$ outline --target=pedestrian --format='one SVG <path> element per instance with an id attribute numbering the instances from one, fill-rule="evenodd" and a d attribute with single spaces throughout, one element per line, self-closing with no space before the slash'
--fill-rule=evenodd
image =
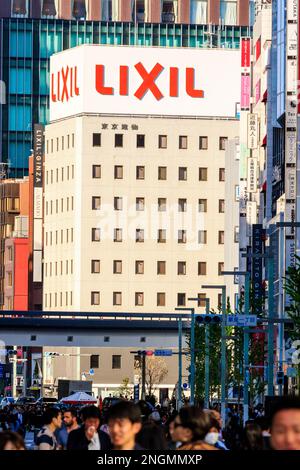
<path id="1" fill-rule="evenodd" d="M 210 428 L 208 432 L 205 437 L 204 441 L 208 444 L 213 446 L 220 450 L 228 450 L 228 449 L 223 441 L 221 440 L 220 435 L 221 428 L 220 427 L 220 423 L 219 421 L 215 419 L 214 415 L 211 414 L 209 410 L 204 410 L 205 413 L 208 413 L 210 420 Z"/>
<path id="2" fill-rule="evenodd" d="M 140 432 L 142 425 L 142 420 L 140 407 L 138 405 L 131 402 L 121 401 L 110 408 L 108 419 L 109 433 L 111 438 L 114 450 L 142 450 L 142 447 L 136 443 L 136 435 Z"/>
<path id="3" fill-rule="evenodd" d="M 67 444 L 67 450 L 100 450 L 107 451 L 111 449 L 111 444 L 109 436 L 104 432 L 100 430 L 100 412 L 99 408 L 93 405 L 85 406 L 81 411 L 81 415 L 83 423 L 82 426 L 77 429 L 69 433 Z"/>
<path id="4" fill-rule="evenodd" d="M 271 438 L 271 446 L 273 450 L 300 450 L 300 399 L 297 397 L 282 397 L 274 406 L 271 412 L 271 418 L 270 420 L 271 424 L 270 428 Z"/>
<path id="5" fill-rule="evenodd" d="M 242 434 L 241 445 L 241 450 L 254 451 L 262 450 L 264 449 L 264 445 L 263 440 L 262 431 L 259 425 L 255 423 L 248 423 L 245 427 Z"/>
<path id="6" fill-rule="evenodd" d="M 136 438 L 136 442 L 144 449 L 151 450 L 167 450 L 168 447 L 165 434 L 162 427 L 155 423 L 150 421 L 149 423 L 145 423 L 142 427 L 141 431 L 137 434 Z"/>
<path id="7" fill-rule="evenodd" d="M 69 434 L 74 430 L 78 429 L 79 427 L 77 419 L 77 411 L 75 408 L 71 408 L 63 412 L 63 424 L 61 428 L 57 430 L 57 431 L 56 435 L 58 444 L 60 448 L 60 449 L 65 450 L 67 449 L 67 445 Z"/>
<path id="8" fill-rule="evenodd" d="M 213 446 L 205 443 L 205 437 L 208 433 L 211 426 L 211 422 L 209 414 L 194 406 L 180 408 L 179 414 L 176 416 L 174 424 L 173 441 L 182 443 L 178 450 L 218 450 Z"/>
<path id="9" fill-rule="evenodd" d="M 21 451 L 25 450 L 25 444 L 23 438 L 17 433 L 9 431 L 5 431 L 0 433 L 0 451 L 10 450 L 15 451 Z"/>
<path id="10" fill-rule="evenodd" d="M 43 416 L 43 423 L 44 425 L 40 431 L 37 436 L 36 443 L 39 450 L 57 450 L 58 446 L 57 441 L 55 435 L 55 431 L 61 427 L 62 423 L 62 418 L 60 410 L 56 408 L 48 408 L 45 412 Z"/>

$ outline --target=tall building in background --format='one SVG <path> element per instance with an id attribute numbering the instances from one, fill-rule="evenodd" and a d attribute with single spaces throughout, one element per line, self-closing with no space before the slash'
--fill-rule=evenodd
<path id="1" fill-rule="evenodd" d="M 239 90 L 239 50 L 175 50 L 116 47 L 85 45 L 52 57 L 50 122 L 45 131 L 44 247 L 43 306 L 46 311 L 69 311 L 151 313 L 172 313 L 175 307 L 189 306 L 188 298 L 199 294 L 199 311 L 205 310 L 205 299 L 209 294 L 212 308 L 218 309 L 221 292 L 201 290 L 201 284 L 223 284 L 226 203 L 225 197 L 226 164 L 225 153 L 228 141 L 235 141 L 239 128 L 238 112 Z M 101 389 L 107 380 L 106 360 L 94 378 L 94 386 Z M 130 352 L 116 347 L 110 353 L 122 355 L 125 366 L 130 360 Z M 60 81 L 62 71 L 70 68 L 64 92 Z M 217 82 L 215 73 L 216 63 L 222 72 L 222 83 Z M 231 237 L 232 251 L 239 246 Z M 121 370 L 114 380 L 120 380 Z M 200 75 L 202 63 L 206 66 Z M 235 197 L 232 190 L 228 198 Z"/>
<path id="2" fill-rule="evenodd" d="M 60 0 L 47 1 L 35 0 L 1 0 L 0 5 L 0 78 L 6 85 L 6 104 L 0 107 L 0 149 L 1 161 L 9 163 L 9 177 L 22 177 L 28 174 L 28 160 L 33 144 L 33 127 L 35 123 L 47 124 L 49 120 L 49 58 L 54 53 L 86 43 L 117 45 L 126 45 L 205 48 L 239 48 L 241 36 L 250 36 L 254 7 L 254 3 L 248 0 L 226 1 L 213 0 L 143 1 L 110 1 L 92 0 L 88 1 Z"/>

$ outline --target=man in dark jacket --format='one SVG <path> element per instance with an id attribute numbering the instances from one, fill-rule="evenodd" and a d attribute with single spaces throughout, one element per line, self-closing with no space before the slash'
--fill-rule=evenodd
<path id="1" fill-rule="evenodd" d="M 83 425 L 79 429 L 72 431 L 69 435 L 67 445 L 67 450 L 98 450 L 107 451 L 111 449 L 111 444 L 109 436 L 98 428 L 100 428 L 100 413 L 99 409 L 95 406 L 88 406 L 82 409 L 82 415 Z"/>

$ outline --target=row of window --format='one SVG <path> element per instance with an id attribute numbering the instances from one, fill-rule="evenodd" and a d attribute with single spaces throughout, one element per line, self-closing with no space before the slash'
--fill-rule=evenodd
<path id="1" fill-rule="evenodd" d="M 73 243 L 74 239 L 74 230 L 72 227 L 71 229 L 67 229 L 63 230 L 64 229 L 54 231 L 50 231 L 45 233 L 45 242 L 46 246 L 50 245 L 49 246 L 67 243 Z M 65 236 L 64 234 L 65 231 Z"/>
<path id="2" fill-rule="evenodd" d="M 67 197 L 64 201 L 64 198 L 58 199 L 54 201 L 50 200 L 51 201 L 46 201 L 45 207 L 46 213 L 46 215 L 51 215 L 55 213 L 57 214 L 60 212 L 64 213 L 62 212 L 66 211 L 66 212 L 75 210 L 74 209 L 74 198 L 73 196 L 71 197 Z"/>
<path id="3" fill-rule="evenodd" d="M 168 135 L 158 135 L 158 149 L 168 149 Z M 124 134 L 114 134 L 114 148 L 123 148 L 124 144 Z M 146 136 L 143 134 L 136 134 L 136 148 L 145 148 L 146 144 Z M 188 136 L 184 135 L 180 135 L 178 139 L 178 149 L 188 149 Z M 93 133 L 92 140 L 92 147 L 101 147 L 102 143 L 102 137 L 101 133 Z M 208 150 L 208 136 L 199 136 L 199 150 Z M 219 139 L 219 150 L 225 150 L 228 137 L 221 136 Z M 172 139 L 173 142 L 173 136 Z"/>
<path id="4" fill-rule="evenodd" d="M 75 147 L 75 137 L 74 132 L 73 134 L 65 136 L 58 137 L 55 139 L 51 139 L 46 141 L 46 154 L 53 153 L 55 148 L 57 153 L 59 150 L 63 151 Z"/>
<path id="5" fill-rule="evenodd" d="M 114 179 L 124 179 L 124 167 L 121 165 L 114 165 Z M 199 167 L 198 172 L 199 170 L 199 181 L 208 181 L 208 167 Z M 136 180 L 145 180 L 145 166 L 136 166 Z M 167 180 L 167 167 L 158 167 L 158 180 Z M 101 178 L 101 165 L 93 165 L 92 170 L 92 178 Z M 187 167 L 179 167 L 179 171 L 178 178 L 181 181 L 187 181 Z M 219 181 L 224 183 L 225 179 L 225 168 L 219 168 Z"/>
<path id="6" fill-rule="evenodd" d="M 74 165 L 58 168 L 56 168 L 55 174 L 56 176 L 55 181 L 56 183 L 61 182 L 69 181 L 70 179 L 74 179 L 75 174 Z M 54 180 L 54 170 L 47 170 L 46 173 L 46 185 L 51 184 L 53 184 Z"/>
<path id="7" fill-rule="evenodd" d="M 73 292 L 71 291 L 65 291 L 67 292 L 52 293 L 54 294 L 49 293 L 44 295 L 44 307 L 47 308 L 57 307 L 68 306 L 72 306 L 73 304 Z"/>
<path id="8" fill-rule="evenodd" d="M 167 212 L 167 198 L 158 198 L 157 207 L 159 212 Z M 92 196 L 92 210 L 101 210 L 101 196 Z M 123 211 L 123 197 L 114 197 L 114 211 Z M 145 197 L 136 197 L 136 211 L 145 211 Z M 187 198 L 178 198 L 178 212 L 187 212 Z M 207 212 L 207 199 L 198 199 L 198 212 Z M 225 213 L 225 200 L 221 199 L 219 201 L 219 213 Z"/>
<path id="9" fill-rule="evenodd" d="M 99 369 L 100 365 L 99 355 L 91 355 L 90 358 L 90 369 Z M 121 369 L 121 355 L 112 355 L 112 360 L 111 365 L 112 363 L 112 369 Z M 106 366 L 107 368 L 107 363 Z"/>
<path id="10" fill-rule="evenodd" d="M 113 242 L 123 242 L 123 228 L 115 228 L 113 235 Z M 167 229 L 158 229 L 157 240 L 158 243 L 166 243 L 167 239 Z M 187 230 L 181 229 L 178 231 L 177 242 L 183 244 L 187 243 Z M 145 233 L 144 229 L 136 229 L 135 242 L 138 243 L 143 243 L 145 240 Z M 101 242 L 101 228 L 92 228 L 92 242 Z M 198 244 L 207 244 L 207 230 L 198 230 Z M 224 244 L 224 231 L 218 231 L 218 244 Z"/>
<path id="11" fill-rule="evenodd" d="M 44 267 L 45 277 L 52 276 L 64 275 L 73 274 L 73 259 L 70 260 L 60 261 L 45 263 Z"/>
<path id="12" fill-rule="evenodd" d="M 101 261 L 98 259 L 92 259 L 91 262 L 91 274 L 100 274 L 101 270 Z M 142 260 L 135 260 L 135 274 L 142 275 L 145 273 L 145 262 Z M 113 260 L 113 274 L 123 274 L 123 260 Z M 177 261 L 177 275 L 187 275 L 187 261 Z M 157 261 L 157 275 L 166 275 L 167 269 L 167 261 Z M 198 275 L 207 275 L 207 262 L 198 261 Z M 224 270 L 224 263 L 219 261 L 218 266 L 218 275 L 221 275 Z"/>
<path id="13" fill-rule="evenodd" d="M 144 306 L 145 300 L 145 292 L 135 292 L 134 299 L 134 306 Z M 166 306 L 166 292 L 158 292 L 156 295 L 156 305 L 160 307 Z M 101 296 L 100 291 L 91 291 L 91 306 L 100 306 L 100 298 Z M 122 292 L 117 292 L 113 292 L 113 306 L 122 306 Z M 187 293 L 177 293 L 177 306 L 185 306 L 187 299 Z M 206 307 L 206 293 L 198 293 L 198 307 Z M 219 294 L 218 301 L 218 305 L 221 305 L 222 299 L 222 294 Z"/>

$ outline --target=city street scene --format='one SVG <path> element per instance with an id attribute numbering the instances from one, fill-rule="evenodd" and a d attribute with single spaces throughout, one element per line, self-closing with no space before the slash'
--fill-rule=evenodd
<path id="1" fill-rule="evenodd" d="M 252 451 L 249 458 L 262 450 L 259 459 L 295 458 L 274 451 L 300 450 L 300 40 L 300 0 L 0 0 L 0 450 L 27 451 L 1 454 L 0 461 L 36 462 L 73 457 L 67 450 L 95 450 L 84 463 L 131 468 L 155 464 L 196 465 L 233 460 L 236 451 Z"/>

